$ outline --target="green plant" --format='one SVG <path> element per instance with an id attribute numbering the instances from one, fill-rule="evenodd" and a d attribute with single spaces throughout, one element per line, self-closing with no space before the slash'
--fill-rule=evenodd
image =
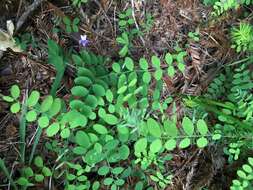
<path id="1" fill-rule="evenodd" d="M 192 107 L 199 106 L 203 108 L 207 111 L 213 112 L 218 119 L 214 129 L 218 130 L 221 136 L 226 139 L 224 150 L 224 152 L 228 157 L 228 162 L 231 163 L 237 160 L 242 156 L 244 156 L 240 154 L 246 151 L 245 150 L 252 148 L 252 138 L 251 136 L 252 130 L 251 126 L 253 121 L 252 118 L 252 78 L 249 66 L 251 62 L 249 57 L 236 62 L 225 68 L 225 72 L 218 75 L 210 85 L 204 98 L 202 97 L 193 98 L 188 102 Z"/>
<path id="2" fill-rule="evenodd" d="M 43 103 L 39 104 L 40 94 L 37 90 L 31 92 L 27 100 L 26 107 L 27 105 L 27 111 L 25 114 L 25 118 L 26 122 L 31 123 L 36 121 L 37 122 L 39 127 L 44 128 L 48 126 L 50 122 L 50 119 L 57 115 L 61 110 L 62 103 L 61 99 L 57 98 L 55 99 L 50 95 L 45 98 L 42 102 Z M 17 87 L 14 89 L 18 89 L 18 88 L 15 84 L 12 88 Z M 48 135 L 52 135 L 50 130 L 49 129 Z M 16 112 L 16 110 L 14 113 L 18 113 L 20 109 Z M 4 95 L 3 99 L 6 100 L 6 98 Z M 20 104 L 20 102 L 18 102 L 14 104 Z M 13 110 L 12 105 L 11 107 L 12 112 Z"/>
<path id="3" fill-rule="evenodd" d="M 239 29 L 238 27 L 233 27 L 232 30 L 231 34 L 232 38 L 232 44 L 233 42 L 232 48 L 235 48 L 237 52 L 246 51 L 252 51 L 253 49 L 253 29 L 252 25 L 251 25 L 247 23 L 240 23 Z"/>
<path id="4" fill-rule="evenodd" d="M 190 32 L 188 33 L 188 37 L 194 41 L 197 42 L 200 40 L 199 35 L 200 35 L 198 31 L 194 32 Z"/>
<path id="5" fill-rule="evenodd" d="M 237 9 L 240 5 L 249 5 L 253 3 L 253 1 L 251 0 L 238 0 L 240 1 L 234 0 L 218 0 L 220 1 L 216 1 L 213 6 L 214 12 L 213 10 L 212 15 L 217 16 L 218 16 L 228 11 L 229 10 L 233 9 Z"/>
<path id="6" fill-rule="evenodd" d="M 12 176 L 8 171 L 2 159 L 0 159 L 0 167 L 14 189 L 26 189 L 32 186 L 36 188 L 46 182 L 56 182 L 57 187 L 66 190 L 130 189 L 139 190 L 145 189 L 149 190 L 170 188 L 179 175 L 171 170 L 171 164 L 179 159 L 173 153 L 195 150 L 205 154 L 207 159 L 211 148 L 217 145 L 222 147 L 229 164 L 243 158 L 245 151 L 253 148 L 252 139 L 253 105 L 251 64 L 252 60 L 252 27 L 248 24 L 241 22 L 239 27 L 233 27 L 231 31 L 232 41 L 232 46 L 238 52 L 249 57 L 239 60 L 222 70 L 207 88 L 207 92 L 201 96 L 189 96 L 172 92 L 166 93 L 171 81 L 176 91 L 181 88 L 180 78 L 187 80 L 192 71 L 189 61 L 187 50 L 180 48 L 183 41 L 175 39 L 176 45 L 171 52 L 165 53 L 160 51 L 153 55 L 146 52 L 139 57 L 141 51 L 134 49 L 139 42 L 137 36 L 145 47 L 145 37 L 151 30 L 154 19 L 149 9 L 139 12 L 125 6 L 123 12 L 117 15 L 114 20 L 118 21 L 119 30 L 115 29 L 118 34 L 116 41 L 120 47 L 119 56 L 111 58 L 97 55 L 91 52 L 72 47 L 67 52 L 52 40 L 48 40 L 48 62 L 56 69 L 56 76 L 49 94 L 43 94 L 35 89 L 21 95 L 21 91 L 17 85 L 13 85 L 8 96 L 1 95 L 2 99 L 10 104 L 10 112 L 16 115 L 20 120 L 19 136 L 21 164 L 22 168 Z M 243 5 L 250 5 L 253 0 L 203 0 L 204 4 L 214 6 L 213 15 L 217 16 Z M 238 171 L 239 179 L 234 181 L 230 189 L 251 189 L 252 177 L 252 158 L 248 158 L 248 163 L 243 165 Z M 54 25 L 59 27 L 62 21 L 67 33 L 78 32 L 80 20 L 76 17 L 72 19 L 65 17 L 61 19 L 54 19 Z M 35 157 L 38 143 L 41 142 L 41 148 L 53 162 L 48 168 L 40 156 Z M 26 129 L 31 126 L 37 128 L 32 147 L 26 145 Z M 58 91 L 67 66 L 71 69 L 70 86 L 65 85 Z M 110 13 L 113 1 L 108 4 L 104 2 L 95 2 L 100 9 L 97 13 Z M 196 43 L 200 41 L 200 34 L 198 30 L 188 33 L 189 42 Z M 17 42 L 24 47 L 30 44 L 34 45 L 35 40 L 29 35 Z M 71 0 L 73 6 L 80 8 L 89 0 Z M 192 163 L 191 176 L 198 163 L 199 158 L 194 156 L 188 160 Z M 86 47 L 88 42 L 86 35 L 81 35 L 79 46 Z M 132 6 L 135 8 L 145 1 L 132 2 Z M 90 2 L 91 10 L 88 15 L 98 10 Z M 184 162 L 185 166 L 182 171 L 189 171 L 188 162 Z M 209 31 L 207 27 L 199 23 L 202 31 Z M 202 55 L 207 55 L 215 49 L 211 47 Z M 185 13 L 180 10 L 181 17 L 189 18 Z M 61 33 L 56 28 L 54 32 L 60 37 Z M 216 158 L 212 155 L 211 162 L 215 164 Z M 30 153 L 29 162 L 26 157 L 25 153 Z M 210 66 L 206 65 L 202 68 L 206 71 Z M 194 84 L 202 81 L 193 79 Z M 208 35 L 212 40 L 217 36 Z M 178 26 L 184 30 L 190 28 Z M 11 37 L 13 32 L 8 28 Z M 216 172 L 213 166 L 211 173 Z M 43 135 L 47 140 L 39 138 Z M 13 176 L 18 179 L 14 181 Z M 247 20 L 251 19 L 250 15 Z"/>
<path id="7" fill-rule="evenodd" d="M 66 59 L 63 55 L 63 51 L 62 49 L 56 42 L 52 40 L 48 40 L 48 60 L 49 64 L 53 65 L 56 70 L 56 76 L 53 84 L 50 91 L 50 94 L 54 97 L 56 96 L 56 92 L 59 87 L 65 71 L 67 63 Z"/>
<path id="8" fill-rule="evenodd" d="M 10 173 L 7 168 L 5 164 L 3 159 L 0 158 L 0 168 L 1 170 L 10 182 L 10 183 L 15 190 L 17 190 L 18 189 L 11 175 L 10 174 Z"/>
<path id="9" fill-rule="evenodd" d="M 172 79 L 175 75 L 175 68 L 173 63 L 176 63 L 178 68 L 180 72 L 184 73 L 185 68 L 184 57 L 188 54 L 184 51 L 181 51 L 176 54 L 173 54 L 167 53 L 165 57 L 165 60 L 168 65 L 168 69 L 167 70 L 168 76 L 172 77 Z"/>
<path id="10" fill-rule="evenodd" d="M 66 186 L 65 186 L 67 190 L 76 189 L 80 190 L 89 189 L 91 185 L 86 174 L 87 173 L 90 171 L 90 167 L 88 167 L 88 166 L 84 168 L 79 164 L 75 164 L 68 162 L 67 165 L 69 169 L 69 171 L 66 171 Z M 100 184 L 98 184 L 97 187 L 98 190 Z M 95 190 L 95 188 L 92 189 Z"/>
<path id="11" fill-rule="evenodd" d="M 73 5 L 74 5 L 74 6 L 79 8 L 83 3 L 87 3 L 89 1 L 87 0 L 71 0 Z"/>
<path id="12" fill-rule="evenodd" d="M 154 56 L 151 61 L 156 71 L 149 71 L 148 61 L 144 59 L 140 60 L 141 70 L 136 73 L 135 68 L 137 66 L 131 58 L 127 57 L 112 66 L 113 70 L 109 71 L 106 67 L 100 67 L 108 60 L 83 50 L 80 54 L 72 54 L 72 60 L 75 64 L 77 68 L 77 73 L 69 100 L 65 101 L 51 95 L 46 96 L 41 100 L 39 92 L 35 90 L 29 93 L 26 104 L 27 111 L 24 117 L 27 124 L 35 123 L 39 126 L 39 130 L 44 130 L 47 136 L 52 138 L 56 136 L 61 137 L 59 142 L 63 142 L 67 146 L 69 142 L 73 144 L 73 147 L 69 149 L 68 153 L 63 153 L 65 148 L 57 148 L 57 142 L 47 143 L 48 148 L 58 154 L 64 154 L 59 159 L 63 159 L 71 160 L 77 157 L 88 167 L 76 169 L 68 164 L 69 169 L 63 172 L 68 176 L 65 181 L 67 189 L 79 188 L 84 189 L 90 186 L 94 189 L 98 189 L 99 185 L 106 185 L 112 188 L 118 188 L 130 173 L 125 170 L 119 175 L 114 174 L 112 169 L 112 174 L 104 179 L 105 183 L 91 182 L 86 173 L 93 172 L 98 172 L 97 168 L 104 161 L 110 164 L 127 161 L 131 153 L 130 144 L 139 140 L 144 130 L 140 126 L 146 115 L 146 110 L 149 104 L 146 94 L 153 75 L 158 84 L 155 93 L 154 98 L 159 105 L 161 85 L 161 71 L 159 58 Z M 162 142 L 159 138 L 154 141 L 150 142 L 149 153 L 146 157 L 140 159 L 143 169 L 147 169 L 151 163 L 155 163 L 162 169 L 165 159 L 159 155 L 159 151 L 156 147 Z M 53 41 L 49 46 L 50 54 L 49 58 L 50 62 L 63 64 L 64 59 L 61 55 L 61 50 Z M 13 101 L 21 105 L 17 99 L 18 95 L 12 92 L 10 97 L 4 99 Z M 30 178 L 25 181 L 22 177 L 20 185 L 24 182 L 26 186 L 34 183 Z M 11 91 L 18 91 L 19 87 L 15 86 Z M 137 111 L 143 108 L 143 112 Z M 35 147 L 31 152 L 35 153 Z M 154 128 L 152 135 L 156 132 Z M 170 104 L 171 100 L 166 103 Z M 128 105 L 127 109 L 124 104 Z"/>
<path id="13" fill-rule="evenodd" d="M 167 175 L 165 178 L 164 176 L 161 172 L 157 171 L 156 174 L 157 175 L 150 175 L 150 179 L 154 182 L 158 183 L 158 184 L 160 188 L 161 189 L 165 189 L 171 182 L 172 177 L 174 176 L 170 175 Z"/>
<path id="14" fill-rule="evenodd" d="M 152 163 L 157 164 L 157 155 L 165 150 L 170 151 L 174 150 L 178 143 L 179 148 L 184 149 L 195 143 L 194 142 L 196 139 L 196 144 L 199 148 L 203 148 L 209 144 L 208 137 L 215 141 L 220 139 L 221 135 L 217 133 L 211 134 L 209 136 L 207 126 L 204 120 L 197 120 L 197 130 L 194 135 L 194 126 L 192 122 L 188 117 L 184 117 L 182 123 L 182 130 L 181 132 L 177 129 L 175 121 L 169 120 L 165 120 L 162 126 L 153 119 L 148 119 L 147 122 L 143 122 L 141 126 L 140 132 L 143 137 L 136 141 L 134 148 L 135 152 L 135 156 L 137 157 L 136 163 L 141 162 L 142 169 L 146 169 Z M 166 140 L 163 142 L 161 137 Z M 154 139 L 153 141 L 149 139 Z"/>
<path id="15" fill-rule="evenodd" d="M 225 151 L 231 161 L 237 159 L 248 141 L 241 131 L 245 130 L 250 131 L 252 115 L 251 77 L 247 65 L 222 73 L 210 86 L 207 94 L 202 97 L 191 97 L 185 98 L 186 105 L 191 106 L 194 110 L 198 105 L 205 114 L 186 114 L 181 120 L 176 117 L 176 103 L 173 98 L 164 94 L 164 78 L 168 75 L 172 78 L 178 75 L 177 70 L 184 75 L 185 73 L 187 52 L 175 47 L 175 53 L 168 53 L 162 58 L 154 55 L 149 58 L 142 57 L 138 60 L 131 58 L 130 54 L 132 37 L 128 30 L 131 26 L 129 22 L 132 13 L 125 17 L 121 15 L 122 36 L 116 39 L 124 47 L 120 52 L 121 58 L 113 61 L 105 57 L 96 55 L 87 51 L 65 53 L 54 41 L 48 40 L 49 62 L 55 67 L 57 72 L 55 80 L 49 95 L 41 96 L 40 92 L 35 90 L 29 92 L 25 102 L 20 103 L 20 89 L 15 84 L 11 89 L 11 96 L 3 96 L 3 99 L 11 104 L 11 112 L 18 115 L 22 109 L 24 126 L 34 124 L 38 126 L 37 132 L 29 161 L 29 166 L 25 167 L 16 183 L 25 187 L 38 184 L 48 176 L 63 180 L 63 188 L 67 190 L 97 189 L 123 189 L 126 184 L 131 189 L 165 189 L 173 182 L 173 174 L 169 173 L 166 163 L 174 157 L 169 154 L 177 149 L 186 149 L 190 147 L 201 149 L 225 139 L 228 146 Z M 31 165 L 42 131 L 47 136 L 46 151 L 53 153 L 57 159 L 52 169 L 46 168 L 40 156 L 35 158 L 35 166 Z M 72 86 L 64 91 L 70 96 L 59 98 L 56 92 L 60 85 L 67 63 L 75 69 Z M 216 113 L 217 119 L 214 127 L 207 127 L 215 122 L 209 120 L 209 116 L 204 110 Z M 188 35 L 195 41 L 200 40 L 197 32 Z M 173 114 L 168 118 L 165 113 L 171 107 Z M 235 132 L 240 132 L 238 137 L 229 136 Z M 136 184 L 127 184 L 128 181 L 134 181 Z M 236 130 L 237 125 L 244 129 Z M 25 142 L 24 135 L 21 142 Z M 217 100 L 223 96 L 222 101 Z"/>
<path id="16" fill-rule="evenodd" d="M 227 0 L 223 1 L 219 1 L 215 2 L 213 7 L 214 11 L 215 12 L 212 12 L 213 15 L 218 16 L 222 14 L 228 10 L 230 9 L 237 8 L 239 7 L 239 3 L 235 0 Z"/>
<path id="17" fill-rule="evenodd" d="M 231 164 L 234 160 L 238 160 L 241 150 L 240 151 L 242 144 L 243 146 L 242 142 L 239 142 L 235 143 L 231 143 L 227 146 L 229 147 L 225 147 L 224 153 L 228 155 L 229 157 L 228 156 L 228 160 Z"/>
<path id="18" fill-rule="evenodd" d="M 42 183 L 45 179 L 47 177 L 53 176 L 51 171 L 48 167 L 44 166 L 44 163 L 42 157 L 38 156 L 34 158 L 34 166 L 36 166 L 36 174 L 35 171 L 30 167 L 26 167 L 22 168 L 21 173 L 21 177 L 19 177 L 16 181 L 17 185 L 21 186 L 22 189 L 26 189 L 29 187 L 34 186 L 34 183 Z"/>
<path id="19" fill-rule="evenodd" d="M 130 8 L 125 11 L 119 14 L 119 22 L 118 22 L 121 33 L 116 39 L 117 42 L 122 46 L 123 46 L 119 52 L 120 57 L 124 57 L 129 53 L 129 49 L 131 49 L 132 45 L 131 43 L 135 36 L 140 36 L 144 34 L 142 33 L 144 32 L 148 32 L 151 28 L 153 22 L 152 20 L 152 16 L 149 14 L 147 14 L 146 18 L 146 22 L 145 22 L 141 24 L 142 29 L 140 29 L 139 29 L 138 25 L 136 29 L 135 22 L 135 21 L 132 15 L 132 9 Z M 144 31 L 142 32 L 141 30 L 143 30 Z"/>
<path id="20" fill-rule="evenodd" d="M 130 8 L 126 10 L 126 11 L 119 14 L 119 24 L 120 30 L 125 31 L 127 31 L 129 27 L 131 27 L 134 23 L 134 19 L 132 17 L 132 9 Z"/>
<path id="21" fill-rule="evenodd" d="M 203 2 L 206 6 L 209 5 L 213 5 L 220 0 L 203 0 Z"/>
<path id="22" fill-rule="evenodd" d="M 20 96 L 20 89 L 17 85 L 13 85 L 10 90 L 10 96 L 3 96 L 2 94 L 2 99 L 7 102 L 10 103 L 11 103 L 10 110 L 13 114 L 16 114 L 20 112 L 21 110 L 21 115 L 19 124 L 20 124 L 19 128 L 20 146 L 20 151 L 21 161 L 24 162 L 25 162 L 25 147 L 26 127 L 26 121 L 25 116 L 27 111 L 26 104 L 26 99 L 23 105 L 21 107 L 21 104 L 19 100 Z"/>
<path id="23" fill-rule="evenodd" d="M 249 157 L 248 159 L 248 163 L 247 164 L 243 164 L 241 168 L 238 171 L 237 169 L 237 174 L 239 178 L 232 181 L 232 186 L 229 188 L 232 190 L 238 190 L 240 189 L 245 190 L 249 189 L 248 190 L 252 189 L 253 171 L 253 158 Z"/>
<path id="24" fill-rule="evenodd" d="M 232 70 L 230 68 L 226 68 L 226 73 L 220 75 L 211 83 L 205 96 L 209 98 L 197 98 L 196 100 L 197 105 L 199 103 L 203 105 L 206 104 L 213 105 L 208 109 L 212 109 L 218 115 L 218 119 L 222 122 L 232 125 L 237 124 L 245 129 L 250 130 L 249 126 L 252 121 L 252 97 L 251 93 L 252 87 L 252 80 L 250 72 L 248 68 L 250 61 L 247 59 L 245 59 L 246 63 L 244 63 Z M 217 101 L 216 98 L 220 98 L 218 97 L 223 97 L 221 101 Z"/>
<path id="25" fill-rule="evenodd" d="M 120 176 L 124 171 L 125 169 L 123 167 L 119 167 L 111 168 L 107 166 L 103 166 L 98 169 L 98 175 L 104 176 L 108 176 L 103 180 L 103 184 L 106 186 L 110 186 L 110 189 L 115 190 L 119 189 L 121 187 L 125 184 L 125 180 L 120 177 Z"/>
<path id="26" fill-rule="evenodd" d="M 233 109 L 233 114 L 242 119 L 246 121 L 244 122 L 249 122 L 252 115 L 251 116 L 252 111 L 251 104 L 252 99 L 250 93 L 251 89 L 253 88 L 252 83 L 252 81 L 249 70 L 247 68 L 247 62 L 246 64 L 242 64 L 240 67 L 235 69 L 231 79 L 232 81 L 232 85 L 230 85 L 230 93 L 227 94 L 228 99 L 234 104 L 236 109 L 234 111 Z"/>
<path id="27" fill-rule="evenodd" d="M 11 103 L 10 111 L 15 114 L 16 113 L 18 113 L 20 111 L 21 107 L 21 105 L 18 99 L 19 99 L 20 95 L 20 90 L 18 86 L 17 85 L 13 85 L 10 90 L 10 96 L 2 96 L 3 100 L 7 102 Z"/>
<path id="28" fill-rule="evenodd" d="M 49 51 L 49 56 L 48 58 L 50 63 L 55 66 L 57 71 L 56 78 L 52 86 L 51 92 L 49 92 L 54 96 L 49 95 L 40 105 L 38 102 L 41 94 L 37 91 L 31 91 L 29 98 L 27 96 L 21 108 L 21 104 L 19 100 L 20 94 L 20 88 L 16 85 L 12 85 L 10 92 L 11 96 L 2 96 L 3 100 L 7 102 L 12 103 L 10 110 L 12 113 L 17 114 L 21 111 L 21 115 L 19 133 L 20 139 L 21 145 L 20 143 L 21 160 L 25 163 L 25 140 L 26 128 L 27 122 L 30 123 L 37 121 L 39 127 L 35 137 L 35 141 L 33 145 L 32 152 L 30 156 L 30 164 L 33 158 L 34 152 L 39 141 L 40 136 L 42 132 L 42 128 L 44 128 L 48 126 L 51 118 L 56 115 L 60 112 L 62 103 L 60 99 L 56 99 L 52 98 L 56 95 L 56 91 L 59 86 L 65 70 L 66 64 L 62 56 L 62 51 L 54 41 L 50 40 L 48 41 Z"/>
<path id="29" fill-rule="evenodd" d="M 222 74 L 220 74 L 216 77 L 215 78 L 209 85 L 207 89 L 207 91 L 205 95 L 205 97 L 212 99 L 217 99 L 221 97 L 225 92 L 225 85 L 226 77 L 225 75 L 221 73 Z"/>
<path id="30" fill-rule="evenodd" d="M 122 57 L 124 57 L 128 54 L 129 50 L 129 44 L 130 46 L 129 41 L 129 40 L 128 36 L 126 32 L 123 32 L 120 37 L 117 37 L 116 41 L 121 45 L 123 46 L 121 50 L 119 51 L 119 55 Z"/>
<path id="31" fill-rule="evenodd" d="M 142 35 L 144 33 L 149 32 L 152 28 L 154 21 L 154 19 L 152 15 L 153 14 L 147 13 L 145 19 L 146 20 L 142 23 L 141 23 L 140 27 L 141 25 L 141 30 L 140 34 Z"/>
<path id="32" fill-rule="evenodd" d="M 78 23 L 79 25 L 80 19 L 77 17 L 75 17 L 72 22 L 70 19 L 71 18 L 65 17 L 63 19 L 63 23 L 65 24 L 66 30 L 67 33 L 76 32 L 80 31 L 79 30 Z"/>
<path id="33" fill-rule="evenodd" d="M 29 47 L 35 48 L 38 47 L 37 42 L 37 41 L 34 37 L 34 36 L 28 33 L 25 33 L 23 34 L 19 37 L 15 38 L 16 44 L 23 50 L 27 50 L 28 46 Z"/>

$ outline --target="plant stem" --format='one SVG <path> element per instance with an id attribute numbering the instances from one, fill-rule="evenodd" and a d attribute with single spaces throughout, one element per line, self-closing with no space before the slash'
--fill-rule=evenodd
<path id="1" fill-rule="evenodd" d="M 223 112 L 216 108 L 217 107 L 209 104 L 208 105 L 208 101 L 205 102 L 204 99 L 194 99 L 193 101 L 197 103 L 199 105 L 204 108 L 208 111 L 210 111 L 218 115 L 222 115 L 223 116 L 230 121 L 232 121 L 238 125 L 244 128 L 245 129 L 252 131 L 253 131 L 252 126 L 247 123 L 245 123 L 234 117 L 229 115 L 224 114 Z"/>
<path id="2" fill-rule="evenodd" d="M 10 182 L 11 185 L 13 186 L 14 190 L 17 190 L 17 187 L 12 178 L 5 164 L 3 159 L 0 158 L 0 168 L 3 172 Z"/>
<path id="3" fill-rule="evenodd" d="M 51 91 L 50 89 L 50 93 L 54 98 L 56 95 L 57 89 L 59 88 L 62 78 L 63 78 L 65 69 L 62 71 L 57 71 L 56 77 L 52 86 Z"/>
<path id="4" fill-rule="evenodd" d="M 26 121 L 25 116 L 27 112 L 27 107 L 26 102 L 27 96 L 23 97 L 25 98 L 22 105 L 21 118 L 20 116 L 19 129 L 20 144 L 20 148 L 21 160 L 24 164 L 25 162 L 25 157 L 26 141 L 25 143 L 26 135 Z"/>
<path id="5" fill-rule="evenodd" d="M 31 153 L 29 160 L 29 166 L 31 164 L 35 153 L 36 148 L 39 142 L 42 132 L 42 128 L 38 126 L 34 141 Z"/>

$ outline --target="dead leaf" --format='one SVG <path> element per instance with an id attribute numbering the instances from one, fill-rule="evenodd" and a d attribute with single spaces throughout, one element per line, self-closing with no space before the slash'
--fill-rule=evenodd
<path id="1" fill-rule="evenodd" d="M 7 21 L 7 28 L 8 32 L 6 32 L 0 29 L 0 51 L 5 51 L 9 48 L 13 50 L 15 52 L 22 52 L 21 48 L 17 45 L 16 44 L 14 39 L 12 35 L 13 35 L 14 27 L 13 23 L 11 22 L 13 21 Z"/>
<path id="2" fill-rule="evenodd" d="M 10 20 L 7 21 L 7 27 L 8 33 L 12 38 L 14 30 L 14 25 L 12 21 Z"/>
<path id="3" fill-rule="evenodd" d="M 18 132 L 16 127 L 14 125 L 10 124 L 11 125 L 7 125 L 6 127 L 6 131 L 5 134 L 6 132 L 6 137 L 14 137 L 17 133 Z"/>

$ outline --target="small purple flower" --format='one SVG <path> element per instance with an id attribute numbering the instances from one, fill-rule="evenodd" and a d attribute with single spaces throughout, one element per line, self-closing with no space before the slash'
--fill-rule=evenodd
<path id="1" fill-rule="evenodd" d="M 81 35 L 80 37 L 82 38 L 79 40 L 79 44 L 84 47 L 86 47 L 88 45 L 89 41 L 88 39 L 87 41 L 87 35 Z"/>

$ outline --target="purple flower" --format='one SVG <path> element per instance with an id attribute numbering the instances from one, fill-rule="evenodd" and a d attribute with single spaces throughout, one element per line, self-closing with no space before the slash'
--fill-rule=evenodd
<path id="1" fill-rule="evenodd" d="M 87 37 L 88 36 L 84 35 L 79 36 L 82 38 L 79 40 L 79 44 L 84 47 L 86 47 L 88 45 L 89 41 L 88 39 L 87 41 Z"/>

